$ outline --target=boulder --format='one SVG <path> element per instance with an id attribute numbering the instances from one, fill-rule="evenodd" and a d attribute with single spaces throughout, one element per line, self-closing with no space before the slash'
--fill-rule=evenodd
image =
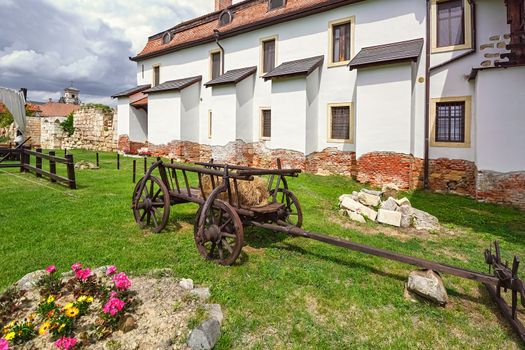
<path id="1" fill-rule="evenodd" d="M 398 186 L 397 185 L 392 183 L 387 183 L 389 184 L 384 184 L 382 187 L 383 198 L 387 198 L 391 197 L 396 198 L 400 190 Z"/>
<path id="2" fill-rule="evenodd" d="M 37 284 L 41 277 L 47 274 L 48 273 L 44 270 L 38 270 L 27 274 L 23 277 L 17 282 L 15 283 L 15 287 L 18 289 L 22 291 L 27 291 L 33 289 Z"/>
<path id="3" fill-rule="evenodd" d="M 342 209 L 353 211 L 356 211 L 363 206 L 362 204 L 356 201 L 351 198 L 347 197 L 345 197 L 341 203 L 341 205 L 340 205 Z"/>
<path id="4" fill-rule="evenodd" d="M 380 196 L 375 195 L 364 192 L 360 192 L 358 195 L 359 202 L 363 204 L 363 205 L 375 207 L 375 206 L 379 205 L 380 201 Z"/>
<path id="5" fill-rule="evenodd" d="M 360 214 L 352 211 L 347 211 L 348 215 L 352 221 L 354 221 L 362 223 L 366 223 L 366 221 L 364 217 Z"/>
<path id="6" fill-rule="evenodd" d="M 220 324 L 217 320 L 213 319 L 209 319 L 204 322 L 200 325 L 191 331 L 187 344 L 192 350 L 209 350 L 213 348 L 219 339 L 221 334 Z"/>
<path id="7" fill-rule="evenodd" d="M 75 165 L 75 169 L 82 170 L 95 170 L 100 168 L 93 163 L 83 160 L 78 162 Z"/>
<path id="8" fill-rule="evenodd" d="M 403 205 L 399 207 L 398 206 L 397 211 L 401 213 L 401 227 L 406 228 L 412 226 L 413 218 L 413 209 L 411 206 L 407 205 Z"/>
<path id="9" fill-rule="evenodd" d="M 190 291 L 191 294 L 197 297 L 202 301 L 204 301 L 208 300 L 211 296 L 211 294 L 209 288 L 196 288 Z"/>
<path id="10" fill-rule="evenodd" d="M 397 200 L 396 199 L 396 203 L 399 205 L 397 206 L 407 205 L 411 206 L 411 204 L 408 198 L 404 197 L 404 198 Z"/>
<path id="11" fill-rule="evenodd" d="M 408 279 L 407 288 L 410 291 L 426 299 L 437 303 L 443 306 L 447 304 L 448 300 L 448 296 L 442 280 L 438 274 L 431 270 L 417 270 L 411 272 Z"/>
<path id="12" fill-rule="evenodd" d="M 390 210 L 380 209 L 378 213 L 377 220 L 379 223 L 400 227 L 401 223 L 401 216 L 402 216 L 400 212 Z"/>
<path id="13" fill-rule="evenodd" d="M 362 205 L 356 212 L 359 214 L 360 214 L 372 221 L 375 221 L 377 217 L 377 212 L 374 210 L 366 206 Z"/>
<path id="14" fill-rule="evenodd" d="M 371 195 L 377 196 L 381 196 L 383 192 L 374 190 L 367 189 L 363 189 L 360 191 Z"/>
<path id="15" fill-rule="evenodd" d="M 383 209 L 392 211 L 396 211 L 398 209 L 398 205 L 396 201 L 393 197 L 389 197 L 386 201 L 382 202 L 380 208 Z"/>
<path id="16" fill-rule="evenodd" d="M 210 319 L 214 319 L 218 321 L 221 325 L 224 318 L 220 304 L 206 304 L 205 307 L 208 313 Z"/>
<path id="17" fill-rule="evenodd" d="M 179 281 L 179 286 L 184 289 L 187 290 L 192 290 L 193 288 L 193 280 L 191 279 L 181 279 L 181 281 Z"/>
<path id="18" fill-rule="evenodd" d="M 341 194 L 343 195 L 339 196 L 339 203 L 342 203 L 345 198 L 352 198 L 352 195 L 350 194 Z"/>
<path id="19" fill-rule="evenodd" d="M 413 208 L 413 221 L 414 227 L 418 230 L 438 230 L 440 227 L 438 219 L 430 214 L 419 209 Z"/>

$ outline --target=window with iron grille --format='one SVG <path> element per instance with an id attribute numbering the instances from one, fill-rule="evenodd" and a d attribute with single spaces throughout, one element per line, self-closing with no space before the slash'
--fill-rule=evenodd
<path id="1" fill-rule="evenodd" d="M 211 70 L 212 68 L 211 74 L 211 78 L 214 79 L 221 75 L 221 53 L 219 52 L 213 52 L 211 55 Z"/>
<path id="2" fill-rule="evenodd" d="M 276 54 L 275 49 L 275 39 L 271 39 L 273 40 L 268 40 L 263 42 L 263 73 L 266 73 L 272 71 L 275 67 L 275 58 Z"/>
<path id="3" fill-rule="evenodd" d="M 261 111 L 262 114 L 261 119 L 262 117 L 261 124 L 261 134 L 262 138 L 270 138 L 271 136 L 271 110 L 267 109 L 265 109 Z"/>
<path id="4" fill-rule="evenodd" d="M 452 46 L 465 44 L 465 19 L 464 0 L 450 0 L 452 1 L 437 2 L 437 47 L 443 47 Z"/>
<path id="5" fill-rule="evenodd" d="M 330 138 L 334 140 L 350 140 L 350 106 L 332 106 L 331 109 L 331 123 Z"/>
<path id="6" fill-rule="evenodd" d="M 332 50 L 332 62 L 341 62 L 350 60 L 351 52 L 351 22 L 332 26 L 332 41 L 333 45 Z"/>
<path id="7" fill-rule="evenodd" d="M 269 0 L 269 4 L 268 6 L 269 10 L 277 9 L 278 8 L 282 7 L 286 5 L 286 0 Z"/>
<path id="8" fill-rule="evenodd" d="M 443 102 L 441 103 L 436 103 L 436 131 L 435 140 L 438 142 L 455 142 L 460 143 L 465 142 L 465 102 Z"/>

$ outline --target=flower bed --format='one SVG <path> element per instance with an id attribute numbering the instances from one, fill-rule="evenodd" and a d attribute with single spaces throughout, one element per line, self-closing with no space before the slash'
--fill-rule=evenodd
<path id="1" fill-rule="evenodd" d="M 55 266 L 49 266 L 41 277 L 36 282 L 37 304 L 29 302 L 31 298 L 22 291 L 14 290 L 4 293 L 0 301 L 2 305 L 0 317 L 0 323 L 4 324 L 2 328 L 2 338 L 0 342 L 0 349 L 5 350 L 17 345 L 21 345 L 31 342 L 38 347 L 44 346 L 45 342 L 54 344 L 55 348 L 68 350 L 85 345 L 92 344 L 111 335 L 114 331 L 118 330 L 133 312 L 139 301 L 136 297 L 136 293 L 130 290 L 132 283 L 124 272 L 117 273 L 116 267 L 112 266 L 105 268 L 105 272 L 94 274 L 90 268 L 84 268 L 80 263 L 72 264 L 70 276 L 59 274 Z M 19 316 L 13 319 L 7 320 L 11 315 Z"/>

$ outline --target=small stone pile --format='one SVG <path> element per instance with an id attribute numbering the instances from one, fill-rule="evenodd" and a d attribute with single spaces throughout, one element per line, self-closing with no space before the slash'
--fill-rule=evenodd
<path id="1" fill-rule="evenodd" d="M 364 223 L 368 220 L 392 226 L 406 228 L 413 227 L 418 230 L 437 230 L 440 228 L 438 219 L 430 214 L 418 209 L 413 208 L 408 198 L 396 199 L 399 191 L 398 187 L 393 184 L 388 184 L 383 186 L 382 191 L 376 191 L 367 189 L 363 189 L 359 192 L 354 191 L 352 194 L 344 194 L 339 197 L 339 205 L 341 214 L 348 215 L 350 219 L 357 222 Z"/>
<path id="2" fill-rule="evenodd" d="M 100 168 L 95 164 L 88 161 L 83 160 L 78 162 L 75 165 L 75 169 L 80 170 L 96 170 Z"/>

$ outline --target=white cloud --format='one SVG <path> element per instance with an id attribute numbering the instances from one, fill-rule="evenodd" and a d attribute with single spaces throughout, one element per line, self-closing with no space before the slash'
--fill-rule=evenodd
<path id="1" fill-rule="evenodd" d="M 31 98 L 45 101 L 49 97 L 57 98 L 71 80 L 81 91 L 81 98 L 87 102 L 96 102 L 97 98 L 107 101 L 110 94 L 135 84 L 136 65 L 127 58 L 136 54 L 144 47 L 148 37 L 171 27 L 183 21 L 213 10 L 214 0 L 110 0 L 26 0 L 22 1 L 0 0 L 0 12 L 3 16 L 0 25 L 0 85 L 15 88 L 25 87 L 29 89 Z"/>

